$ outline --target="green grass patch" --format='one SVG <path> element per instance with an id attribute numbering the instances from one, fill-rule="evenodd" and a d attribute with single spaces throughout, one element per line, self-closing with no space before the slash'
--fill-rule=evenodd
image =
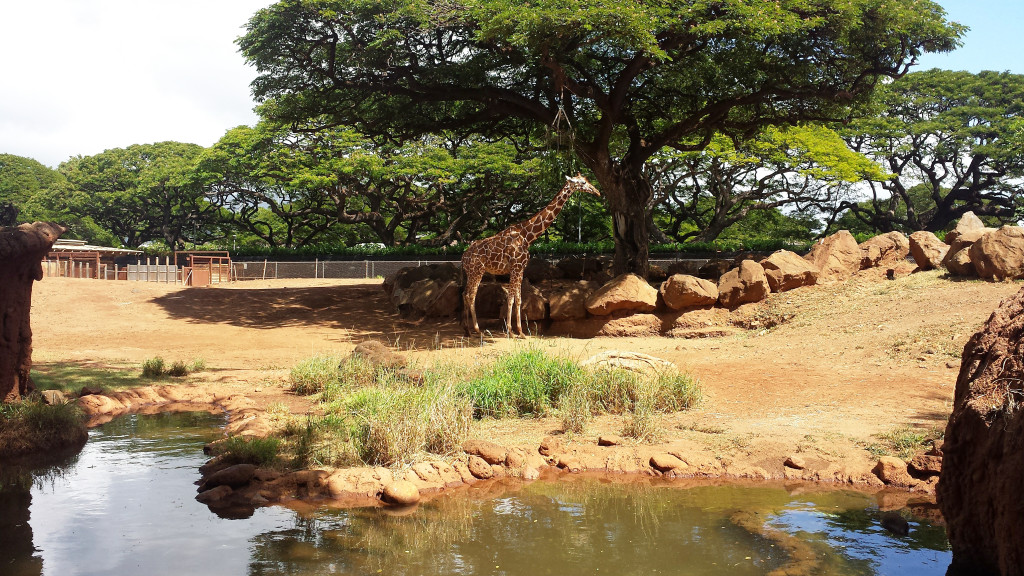
<path id="1" fill-rule="evenodd" d="M 76 394 L 84 387 L 106 391 L 139 387 L 149 384 L 140 375 L 137 369 L 128 366 L 122 367 L 102 367 L 88 366 L 72 363 L 35 363 L 32 368 L 32 378 L 38 390 L 59 390 L 66 393 Z"/>
<path id="2" fill-rule="evenodd" d="M 0 404 L 0 458 L 6 459 L 29 454 L 51 452 L 64 448 L 84 444 L 87 438 L 87 432 L 82 413 L 74 403 L 49 405 L 35 398 L 9 404 L 5 403 Z"/>
<path id="3" fill-rule="evenodd" d="M 587 378 L 588 373 L 575 362 L 564 358 L 549 356 L 539 349 L 528 348 L 500 356 L 493 365 L 487 368 L 478 376 L 465 384 L 465 391 L 472 400 L 477 416 L 507 417 L 514 416 L 544 416 L 567 388 Z"/>
<path id="4" fill-rule="evenodd" d="M 247 463 L 259 466 L 269 466 L 274 464 L 277 460 L 280 448 L 281 440 L 275 437 L 268 437 L 262 438 L 247 436 L 232 436 L 218 446 L 219 450 L 234 462 L 239 463 Z"/>
<path id="5" fill-rule="evenodd" d="M 903 459 L 908 460 L 921 451 L 931 447 L 933 442 L 940 441 L 944 438 L 944 430 L 936 428 L 926 429 L 903 426 L 874 436 L 881 442 L 869 444 L 866 448 L 873 456 L 878 457 L 888 455 L 894 455 Z"/>

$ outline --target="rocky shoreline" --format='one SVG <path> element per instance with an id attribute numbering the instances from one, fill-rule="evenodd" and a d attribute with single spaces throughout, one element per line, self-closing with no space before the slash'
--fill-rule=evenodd
<path id="1" fill-rule="evenodd" d="M 914 502 L 934 511 L 934 493 L 941 465 L 941 453 L 935 450 L 908 463 L 894 457 L 882 457 L 872 469 L 859 462 L 830 462 L 793 453 L 781 462 L 766 462 L 755 454 L 747 458 L 722 461 L 705 447 L 681 441 L 650 445 L 628 443 L 615 436 L 601 436 L 597 443 L 568 441 L 558 434 L 545 437 L 538 446 L 504 446 L 477 438 L 465 441 L 462 454 L 446 458 L 432 458 L 401 469 L 379 467 L 286 471 L 233 463 L 218 455 L 202 466 L 197 499 L 217 511 L 230 511 L 238 516 L 263 505 L 293 505 L 309 502 L 339 507 L 372 506 L 406 506 L 468 487 L 504 481 L 528 481 L 565 475 L 592 474 L 669 481 L 737 481 L 774 482 L 796 485 L 811 483 L 877 493 L 887 507 L 898 508 Z M 228 417 L 225 435 L 266 436 L 274 428 L 268 416 L 252 399 L 240 394 L 218 395 L 194 385 L 165 385 L 81 396 L 77 401 L 94 427 L 126 414 L 192 411 L 224 411 Z"/>

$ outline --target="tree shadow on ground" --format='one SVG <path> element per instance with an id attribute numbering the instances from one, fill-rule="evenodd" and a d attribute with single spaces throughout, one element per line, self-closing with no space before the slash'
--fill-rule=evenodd
<path id="1" fill-rule="evenodd" d="M 417 341 L 422 348 L 433 344 L 470 346 L 479 345 L 481 338 L 466 338 L 458 318 L 435 318 L 409 319 L 401 317 L 379 284 L 281 288 L 188 288 L 152 299 L 172 318 L 198 324 L 216 323 L 261 330 L 289 327 L 317 327 L 346 330 L 354 340 L 368 339 Z"/>

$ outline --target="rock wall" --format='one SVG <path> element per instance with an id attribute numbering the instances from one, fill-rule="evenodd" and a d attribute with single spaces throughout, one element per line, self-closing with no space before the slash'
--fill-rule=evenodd
<path id="1" fill-rule="evenodd" d="M 33 224 L 23 224 L 17 227 L 0 228 L 0 401 L 5 402 L 15 401 L 33 389 L 30 377 L 32 342 L 30 318 L 32 283 L 42 278 L 41 262 L 65 229 L 57 224 L 37 222 Z"/>
<path id="2" fill-rule="evenodd" d="M 1024 574 L 1024 409 L 1024 289 L 1015 296 L 1003 301 L 979 332 L 973 336 L 965 347 L 955 392 L 953 412 L 946 429 L 942 470 L 936 494 L 948 527 L 948 533 L 954 556 L 949 574 L 1000 574 L 1004 576 Z"/>

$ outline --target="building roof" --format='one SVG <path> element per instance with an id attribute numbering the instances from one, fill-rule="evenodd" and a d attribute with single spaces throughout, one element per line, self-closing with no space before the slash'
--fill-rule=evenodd
<path id="1" fill-rule="evenodd" d="M 143 251 L 136 250 L 90 245 L 81 240 L 65 239 L 58 239 L 54 244 L 51 250 L 51 253 L 55 252 L 60 253 L 93 252 L 98 253 L 102 256 L 109 256 L 114 257 L 119 256 L 140 255 Z"/>

